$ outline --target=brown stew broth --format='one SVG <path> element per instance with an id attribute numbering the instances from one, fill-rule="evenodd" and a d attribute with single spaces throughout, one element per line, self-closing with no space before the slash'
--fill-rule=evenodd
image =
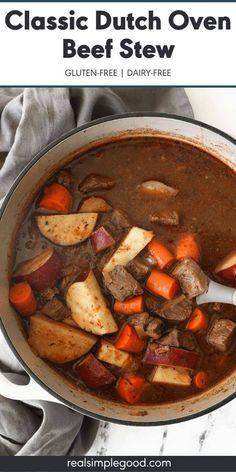
<path id="1" fill-rule="evenodd" d="M 176 241 L 180 233 L 190 230 L 198 233 L 200 239 L 202 254 L 201 268 L 213 278 L 213 272 L 216 262 L 236 247 L 236 177 L 233 171 L 208 153 L 189 144 L 162 138 L 133 138 L 111 143 L 83 155 L 66 167 L 71 170 L 74 182 L 72 211 L 76 211 L 80 201 L 85 195 L 78 191 L 78 185 L 84 177 L 92 173 L 98 173 L 115 178 L 116 186 L 110 190 L 90 193 L 105 198 L 111 206 L 126 211 L 134 225 L 153 230 L 161 242 L 174 252 Z M 214 384 L 235 367 L 236 353 L 233 347 L 225 355 L 228 362 L 221 362 L 222 355 L 208 345 L 205 338 L 206 331 L 195 335 L 202 354 L 201 369 L 209 373 L 209 386 Z M 144 396 L 144 402 L 166 402 L 188 397 L 200 391 L 195 387 L 179 387 L 159 385 L 150 385 Z M 33 250 L 27 247 L 29 239 L 29 227 L 32 228 L 31 218 L 35 211 L 35 203 L 25 219 L 18 235 L 16 257 L 16 263 L 31 257 L 41 249 L 53 244 L 40 236 Z M 155 179 L 180 190 L 177 196 L 167 199 L 160 199 L 138 191 L 137 186 L 146 180 L 155 180 Z M 176 227 L 164 226 L 149 223 L 149 214 L 164 209 L 178 210 L 180 217 L 180 224 Z M 204 307 L 211 319 L 222 316 L 236 321 L 236 307 L 221 304 L 221 312 L 215 312 L 211 304 Z M 97 394 L 113 399 L 117 398 L 114 385 L 99 390 Z M 66 261 L 72 255 L 76 258 L 76 248 L 63 248 L 56 246 Z M 58 369 L 71 377 L 73 374 L 69 364 Z M 88 245 L 89 264 L 93 269 L 96 262 L 91 255 L 91 249 L 87 243 L 83 243 Z M 153 368 L 147 365 L 143 369 L 146 376 Z M 117 368 L 108 367 L 115 373 Z M 183 327 L 187 322 L 177 325 Z"/>

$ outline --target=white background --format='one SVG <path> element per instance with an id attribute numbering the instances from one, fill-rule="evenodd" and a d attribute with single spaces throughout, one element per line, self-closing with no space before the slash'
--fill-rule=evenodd
<path id="1" fill-rule="evenodd" d="M 105 85 L 109 84 L 116 85 L 235 85 L 235 55 L 234 51 L 236 39 L 235 28 L 236 4 L 223 2 L 217 3 L 161 3 L 157 2 L 123 3 L 32 3 L 10 3 L 0 3 L 0 85 Z M 84 15 L 89 17 L 89 29 L 85 31 L 47 31 L 24 30 L 12 31 L 5 26 L 5 17 L 8 12 L 15 9 L 31 11 L 31 16 L 68 16 L 70 10 L 74 9 L 77 16 Z M 123 15 L 133 12 L 135 16 L 146 15 L 149 10 L 154 10 L 155 14 L 162 18 L 162 31 L 119 31 L 111 29 L 99 31 L 95 31 L 95 9 L 108 11 L 113 15 Z M 216 30 L 208 31 L 202 27 L 197 31 L 190 26 L 180 32 L 171 28 L 168 23 L 169 13 L 180 8 L 192 16 L 196 17 L 203 16 L 229 16 L 231 20 L 231 30 L 223 31 Z M 65 70 L 69 68 L 79 70 L 83 68 L 97 68 L 123 68 L 125 73 L 127 68 L 145 69 L 172 68 L 172 77 L 137 77 L 125 78 L 115 77 L 111 78 L 97 77 L 65 77 Z M 120 48 L 120 40 L 127 37 L 135 41 L 141 41 L 142 45 L 151 44 L 175 44 L 175 48 L 172 58 L 168 59 L 138 59 L 134 57 L 127 59 L 122 59 L 119 54 Z M 91 46 L 95 44 L 104 44 L 105 40 L 111 37 L 115 40 L 113 54 L 111 59 L 78 58 L 64 59 L 62 50 L 63 38 L 74 39 L 77 45 L 86 44 Z"/>

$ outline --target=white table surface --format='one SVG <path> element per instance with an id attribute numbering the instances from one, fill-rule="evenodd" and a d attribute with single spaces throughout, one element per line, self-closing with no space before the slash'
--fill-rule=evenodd
<path id="1" fill-rule="evenodd" d="M 108 423 L 101 423 L 95 442 L 88 454 L 93 455 L 193 455 L 235 455 L 236 423 L 236 399 L 214 412 L 196 419 L 173 425 L 162 427 L 140 427 L 124 426 Z M 186 91 L 192 105 L 196 119 L 215 126 L 236 137 L 236 88 L 226 89 L 219 88 L 197 89 L 188 88 Z"/>

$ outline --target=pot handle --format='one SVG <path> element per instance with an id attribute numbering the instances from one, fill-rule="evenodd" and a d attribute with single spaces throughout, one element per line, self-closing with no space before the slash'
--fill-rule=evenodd
<path id="1" fill-rule="evenodd" d="M 19 374 L 11 374 L 11 380 L 8 379 L 7 376 L 0 372 L 0 394 L 5 397 L 10 399 L 22 401 L 32 400 L 40 400 L 49 401 L 57 403 L 62 403 L 58 399 L 51 395 L 45 390 L 36 382 L 30 377 L 29 383 L 25 385 L 20 385 L 13 382 L 14 376 L 16 376 L 16 379 L 19 378 Z"/>

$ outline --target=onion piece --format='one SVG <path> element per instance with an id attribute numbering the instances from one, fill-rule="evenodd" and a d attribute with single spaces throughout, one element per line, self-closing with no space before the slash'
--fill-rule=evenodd
<path id="1" fill-rule="evenodd" d="M 96 253 L 98 253 L 108 248 L 114 244 L 115 242 L 114 238 L 109 234 L 103 226 L 99 227 L 95 232 L 94 231 L 90 237 L 90 239 L 93 249 Z"/>
<path id="2" fill-rule="evenodd" d="M 104 265 L 103 273 L 112 271 L 116 265 L 121 265 L 125 266 L 141 252 L 153 238 L 155 234 L 151 231 L 148 231 L 138 227 L 133 226 L 129 231 L 117 249 L 111 257 L 105 266 Z"/>
<path id="3" fill-rule="evenodd" d="M 142 183 L 143 184 L 138 185 L 138 190 L 155 195 L 161 197 L 167 198 L 176 196 L 178 193 L 180 191 L 156 180 L 150 180 Z"/>

